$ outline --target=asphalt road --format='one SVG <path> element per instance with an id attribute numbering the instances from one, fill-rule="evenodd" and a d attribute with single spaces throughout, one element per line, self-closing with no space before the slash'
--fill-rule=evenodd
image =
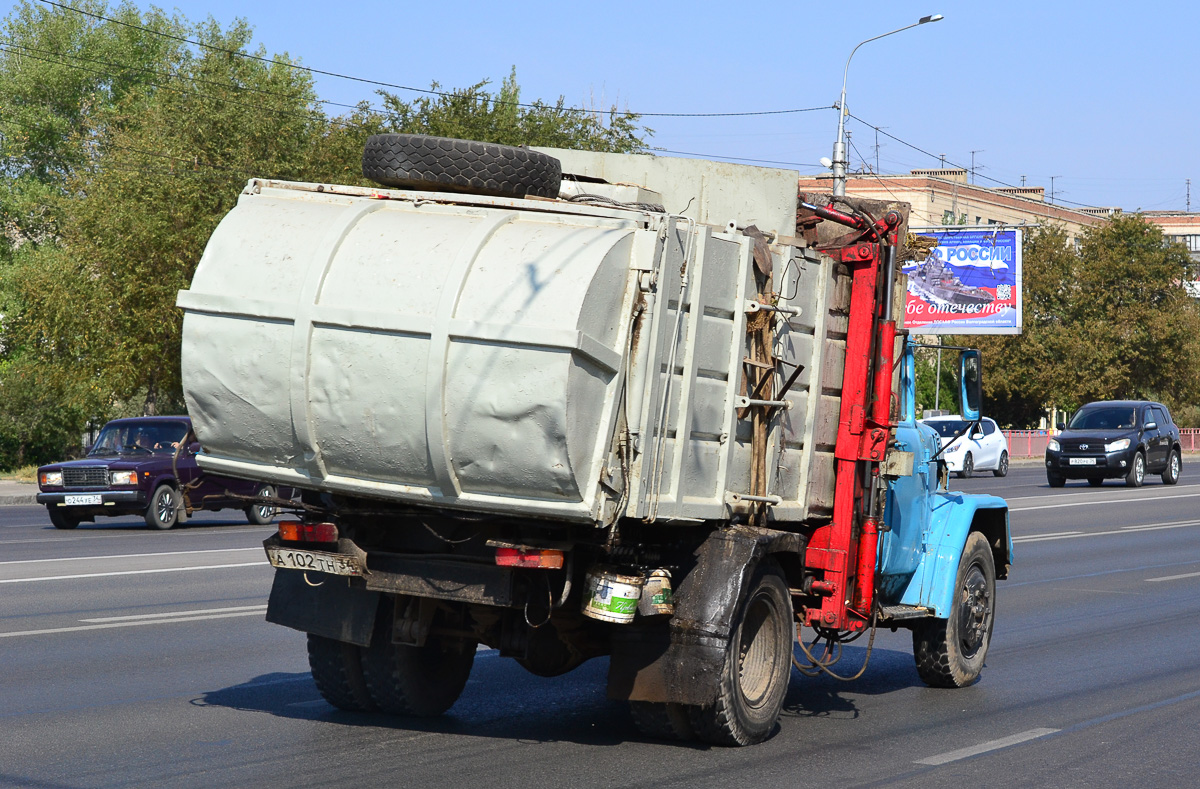
<path id="1" fill-rule="evenodd" d="M 998 619 L 987 667 L 979 684 L 963 690 L 929 690 L 916 677 L 907 631 L 879 633 L 866 675 L 852 684 L 794 676 L 780 728 L 768 742 L 751 748 L 727 749 L 646 741 L 635 734 L 624 706 L 604 698 L 605 660 L 595 660 L 563 678 L 538 679 L 491 651 L 480 651 L 466 692 L 447 716 L 428 722 L 338 712 L 321 700 L 307 672 L 303 635 L 262 621 L 271 575 L 259 545 L 269 530 L 209 515 L 171 532 L 148 531 L 138 519 L 115 520 L 58 533 L 38 507 L 0 507 L 0 786 L 49 787 L 375 786 L 668 787 L 675 786 L 1184 787 L 1200 781 L 1200 514 L 1200 476 L 1185 464 L 1183 480 L 1173 488 L 1153 480 L 1137 491 L 1113 482 L 1094 490 L 1079 482 L 1050 491 L 1039 467 L 1014 468 L 1008 477 L 955 481 L 953 487 L 1009 498 L 1018 560 L 1009 579 L 998 584 Z M 855 672 L 865 653 L 859 641 L 845 650 L 844 673 Z"/>

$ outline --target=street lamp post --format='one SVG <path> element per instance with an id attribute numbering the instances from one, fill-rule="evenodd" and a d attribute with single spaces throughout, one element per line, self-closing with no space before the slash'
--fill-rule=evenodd
<path id="1" fill-rule="evenodd" d="M 847 60 L 844 72 L 840 99 L 838 104 L 839 114 L 839 120 L 837 136 L 833 149 L 832 167 L 833 177 L 833 196 L 838 197 L 844 197 L 846 184 L 846 167 L 847 163 L 845 139 L 845 118 L 846 84 L 850 62 L 857 49 L 865 44 L 926 23 L 940 21 L 944 17 L 939 14 L 921 17 L 917 22 L 860 42 L 851 52 Z"/>

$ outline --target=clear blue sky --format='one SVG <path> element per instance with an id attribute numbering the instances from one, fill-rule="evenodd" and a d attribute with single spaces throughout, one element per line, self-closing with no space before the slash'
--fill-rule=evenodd
<path id="1" fill-rule="evenodd" d="M 1193 210 L 1200 210 L 1200 149 L 1195 143 L 1200 107 L 1195 86 L 1199 58 L 1200 6 L 1189 2 L 1144 3 L 933 0 L 841 3 L 789 2 L 518 2 L 514 3 L 275 0 L 182 0 L 160 4 L 196 21 L 210 15 L 226 27 L 238 15 L 248 20 L 268 54 L 287 52 L 312 68 L 416 87 L 463 87 L 486 77 L 498 84 L 515 65 L 524 100 L 565 98 L 569 104 L 658 112 L 705 113 L 831 107 L 838 98 L 846 58 L 858 42 L 939 12 L 945 19 L 864 45 L 850 65 L 847 105 L 851 113 L 930 154 L 945 154 L 947 162 L 969 167 L 974 149 L 978 183 L 1043 186 L 1063 203 L 1155 210 L 1185 209 L 1186 179 L 1193 179 Z M 806 173 L 819 171 L 818 158 L 830 156 L 837 125 L 836 110 L 744 118 L 645 118 L 654 133 L 649 144 L 671 151 L 780 162 Z M 936 165 L 939 160 L 880 135 L 877 161 L 884 174 Z M 316 84 L 323 99 L 347 103 L 374 98 L 371 85 L 321 76 Z M 876 158 L 875 131 L 852 119 L 851 165 Z"/>

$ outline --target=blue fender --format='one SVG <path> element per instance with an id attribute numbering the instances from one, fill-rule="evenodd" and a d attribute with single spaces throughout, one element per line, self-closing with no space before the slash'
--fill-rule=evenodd
<path id="1" fill-rule="evenodd" d="M 931 508 L 929 526 L 924 536 L 920 562 L 900 600 L 900 604 L 932 608 L 937 618 L 947 618 L 952 607 L 957 570 L 966 541 L 972 529 L 982 532 L 992 547 L 998 578 L 1005 578 L 1013 559 L 1013 550 L 1009 524 L 1007 502 L 996 496 L 941 491 L 930 495 Z"/>

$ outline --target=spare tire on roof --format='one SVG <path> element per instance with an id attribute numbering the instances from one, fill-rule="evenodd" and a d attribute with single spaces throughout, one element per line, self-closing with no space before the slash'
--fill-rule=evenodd
<path id="1" fill-rule="evenodd" d="M 508 197 L 532 196 L 558 198 L 562 166 L 556 158 L 524 148 L 449 138 L 408 134 L 381 134 L 368 137 L 362 158 L 363 176 L 382 185 L 431 191 L 449 191 Z"/>

